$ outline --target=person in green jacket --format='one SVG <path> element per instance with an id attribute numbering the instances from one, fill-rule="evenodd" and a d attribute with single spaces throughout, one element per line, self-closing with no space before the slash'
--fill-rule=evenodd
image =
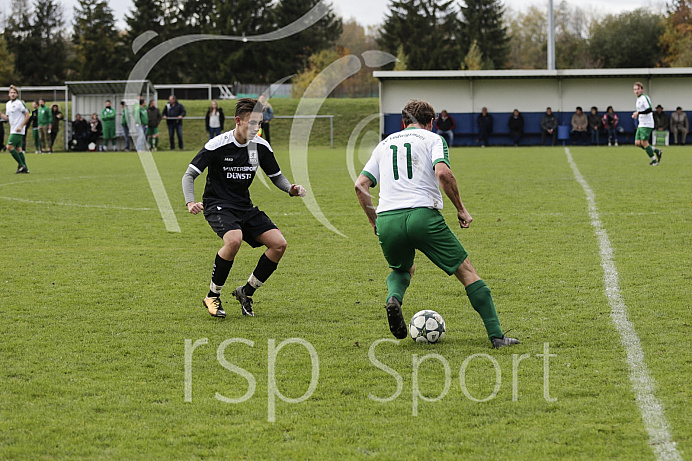
<path id="1" fill-rule="evenodd" d="M 41 150 L 42 153 L 50 153 L 50 135 L 52 120 L 52 113 L 50 109 L 46 104 L 44 99 L 39 99 L 38 102 L 37 120 L 38 126 L 38 132 L 40 140 Z"/>
<path id="2" fill-rule="evenodd" d="M 111 106 L 111 100 L 106 100 L 104 108 L 101 113 L 101 117 L 103 132 L 103 144 L 104 150 L 108 150 L 109 140 L 113 151 L 117 150 L 116 146 L 115 135 L 116 134 L 115 125 L 116 112 Z"/>
<path id="3" fill-rule="evenodd" d="M 143 150 L 145 146 L 147 138 L 148 124 L 148 116 L 146 103 L 144 99 L 139 99 L 139 108 L 134 108 L 134 116 L 137 127 L 139 132 L 134 133 L 136 146 L 138 151 Z"/>

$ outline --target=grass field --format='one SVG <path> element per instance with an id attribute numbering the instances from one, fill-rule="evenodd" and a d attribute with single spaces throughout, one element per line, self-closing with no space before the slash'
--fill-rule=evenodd
<path id="1" fill-rule="evenodd" d="M 243 318 L 229 292 L 247 279 L 262 251 L 242 247 L 225 288 L 227 319 L 212 319 L 201 306 L 220 241 L 200 216 L 190 216 L 183 204 L 180 179 L 194 152 L 157 152 L 154 157 L 183 232 L 167 233 L 136 153 L 28 155 L 30 175 L 15 175 L 10 155 L 0 157 L 1 313 L 3 336 L 0 346 L 0 458 L 5 459 L 485 459 L 655 459 L 629 379 L 624 347 L 612 322 L 604 288 L 598 240 L 591 225 L 584 191 L 575 178 L 562 148 L 520 148 L 452 149 L 450 155 L 465 203 L 475 220 L 469 230 L 455 229 L 477 269 L 492 290 L 503 326 L 523 344 L 494 351 L 460 284 L 421 257 L 403 307 L 406 318 L 422 308 L 434 308 L 446 318 L 448 331 L 443 343 L 426 347 L 407 340 L 379 343 L 374 350 L 376 360 L 395 370 L 387 374 L 368 356 L 374 342 L 390 336 L 383 309 L 388 269 L 375 238 L 356 200 L 342 148 L 315 147 L 308 155 L 312 190 L 328 220 L 348 238 L 341 237 L 323 227 L 300 201 L 254 181 L 252 198 L 281 228 L 290 246 L 276 273 L 255 295 L 256 318 Z M 684 459 L 692 459 L 692 427 L 689 416 L 692 374 L 692 265 L 692 157 L 685 148 L 667 148 L 661 167 L 649 168 L 644 154 L 635 147 L 570 149 L 576 163 L 594 192 L 598 210 L 613 247 L 621 290 L 678 450 Z M 312 381 L 313 363 L 307 347 L 289 343 L 277 353 L 281 341 L 299 337 L 314 348 L 320 377 Z M 449 363 L 450 391 L 436 403 L 414 398 L 416 388 L 429 399 L 441 395 L 446 381 L 443 362 Z M 287 178 L 292 179 L 288 149 L 279 145 L 276 155 Z M 301 403 L 284 402 L 273 390 L 273 381 L 282 395 L 297 399 L 316 383 L 315 391 Z M 186 386 L 186 344 L 207 338 L 187 359 L 191 388 Z M 453 223 L 455 214 L 447 201 L 443 214 Z M 242 403 L 224 403 L 216 395 L 231 399 L 248 398 Z M 397 388 L 396 372 L 401 376 L 401 393 L 394 399 Z M 240 371 L 216 357 L 219 351 Z M 227 343 L 237 337 L 254 344 Z"/>

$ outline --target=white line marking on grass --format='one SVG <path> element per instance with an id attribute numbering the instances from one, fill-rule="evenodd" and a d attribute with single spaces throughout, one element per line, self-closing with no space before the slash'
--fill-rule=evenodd
<path id="1" fill-rule="evenodd" d="M 655 381 L 650 375 L 644 359 L 644 355 L 640 342 L 633 325 L 628 318 L 627 308 L 621 296 L 619 288 L 619 275 L 612 256 L 613 252 L 607 232 L 603 227 L 595 201 L 595 195 L 586 181 L 579 171 L 568 148 L 564 148 L 567 158 L 576 179 L 585 191 L 591 223 L 598 238 L 604 273 L 605 290 L 611 309 L 611 316 L 615 325 L 626 353 L 629 370 L 629 375 L 642 416 L 645 427 L 649 435 L 649 443 L 658 460 L 678 460 L 682 459 L 672 438 L 665 416 L 663 406 L 655 396 Z"/>
<path id="2" fill-rule="evenodd" d="M 124 207 L 105 205 L 95 205 L 83 204 L 69 203 L 46 201 L 24 199 L 20 198 L 12 197 L 0 196 L 0 199 L 20 202 L 25 203 L 48 205 L 65 206 L 71 207 L 90 208 L 112 209 L 134 211 L 153 211 L 153 208 L 146 208 Z"/>
<path id="3" fill-rule="evenodd" d="M 142 165 L 150 185 L 151 189 L 156 201 L 167 231 L 172 232 L 182 232 L 178 223 L 156 165 L 151 152 L 147 150 L 143 150 L 138 152 Z"/>

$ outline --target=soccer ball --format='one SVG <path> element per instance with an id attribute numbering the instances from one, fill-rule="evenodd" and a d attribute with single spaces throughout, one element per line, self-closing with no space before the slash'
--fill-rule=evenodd
<path id="1" fill-rule="evenodd" d="M 409 326 L 410 336 L 414 341 L 424 343 L 435 343 L 441 340 L 445 335 L 446 329 L 445 322 L 439 313 L 432 310 L 421 310 L 414 315 L 411 320 Z"/>

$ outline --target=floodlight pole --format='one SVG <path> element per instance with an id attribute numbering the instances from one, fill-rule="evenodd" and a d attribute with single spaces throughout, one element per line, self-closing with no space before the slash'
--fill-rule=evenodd
<path id="1" fill-rule="evenodd" d="M 554 23 L 553 0 L 548 0 L 548 29 L 547 52 L 547 70 L 555 70 L 555 46 Z"/>

